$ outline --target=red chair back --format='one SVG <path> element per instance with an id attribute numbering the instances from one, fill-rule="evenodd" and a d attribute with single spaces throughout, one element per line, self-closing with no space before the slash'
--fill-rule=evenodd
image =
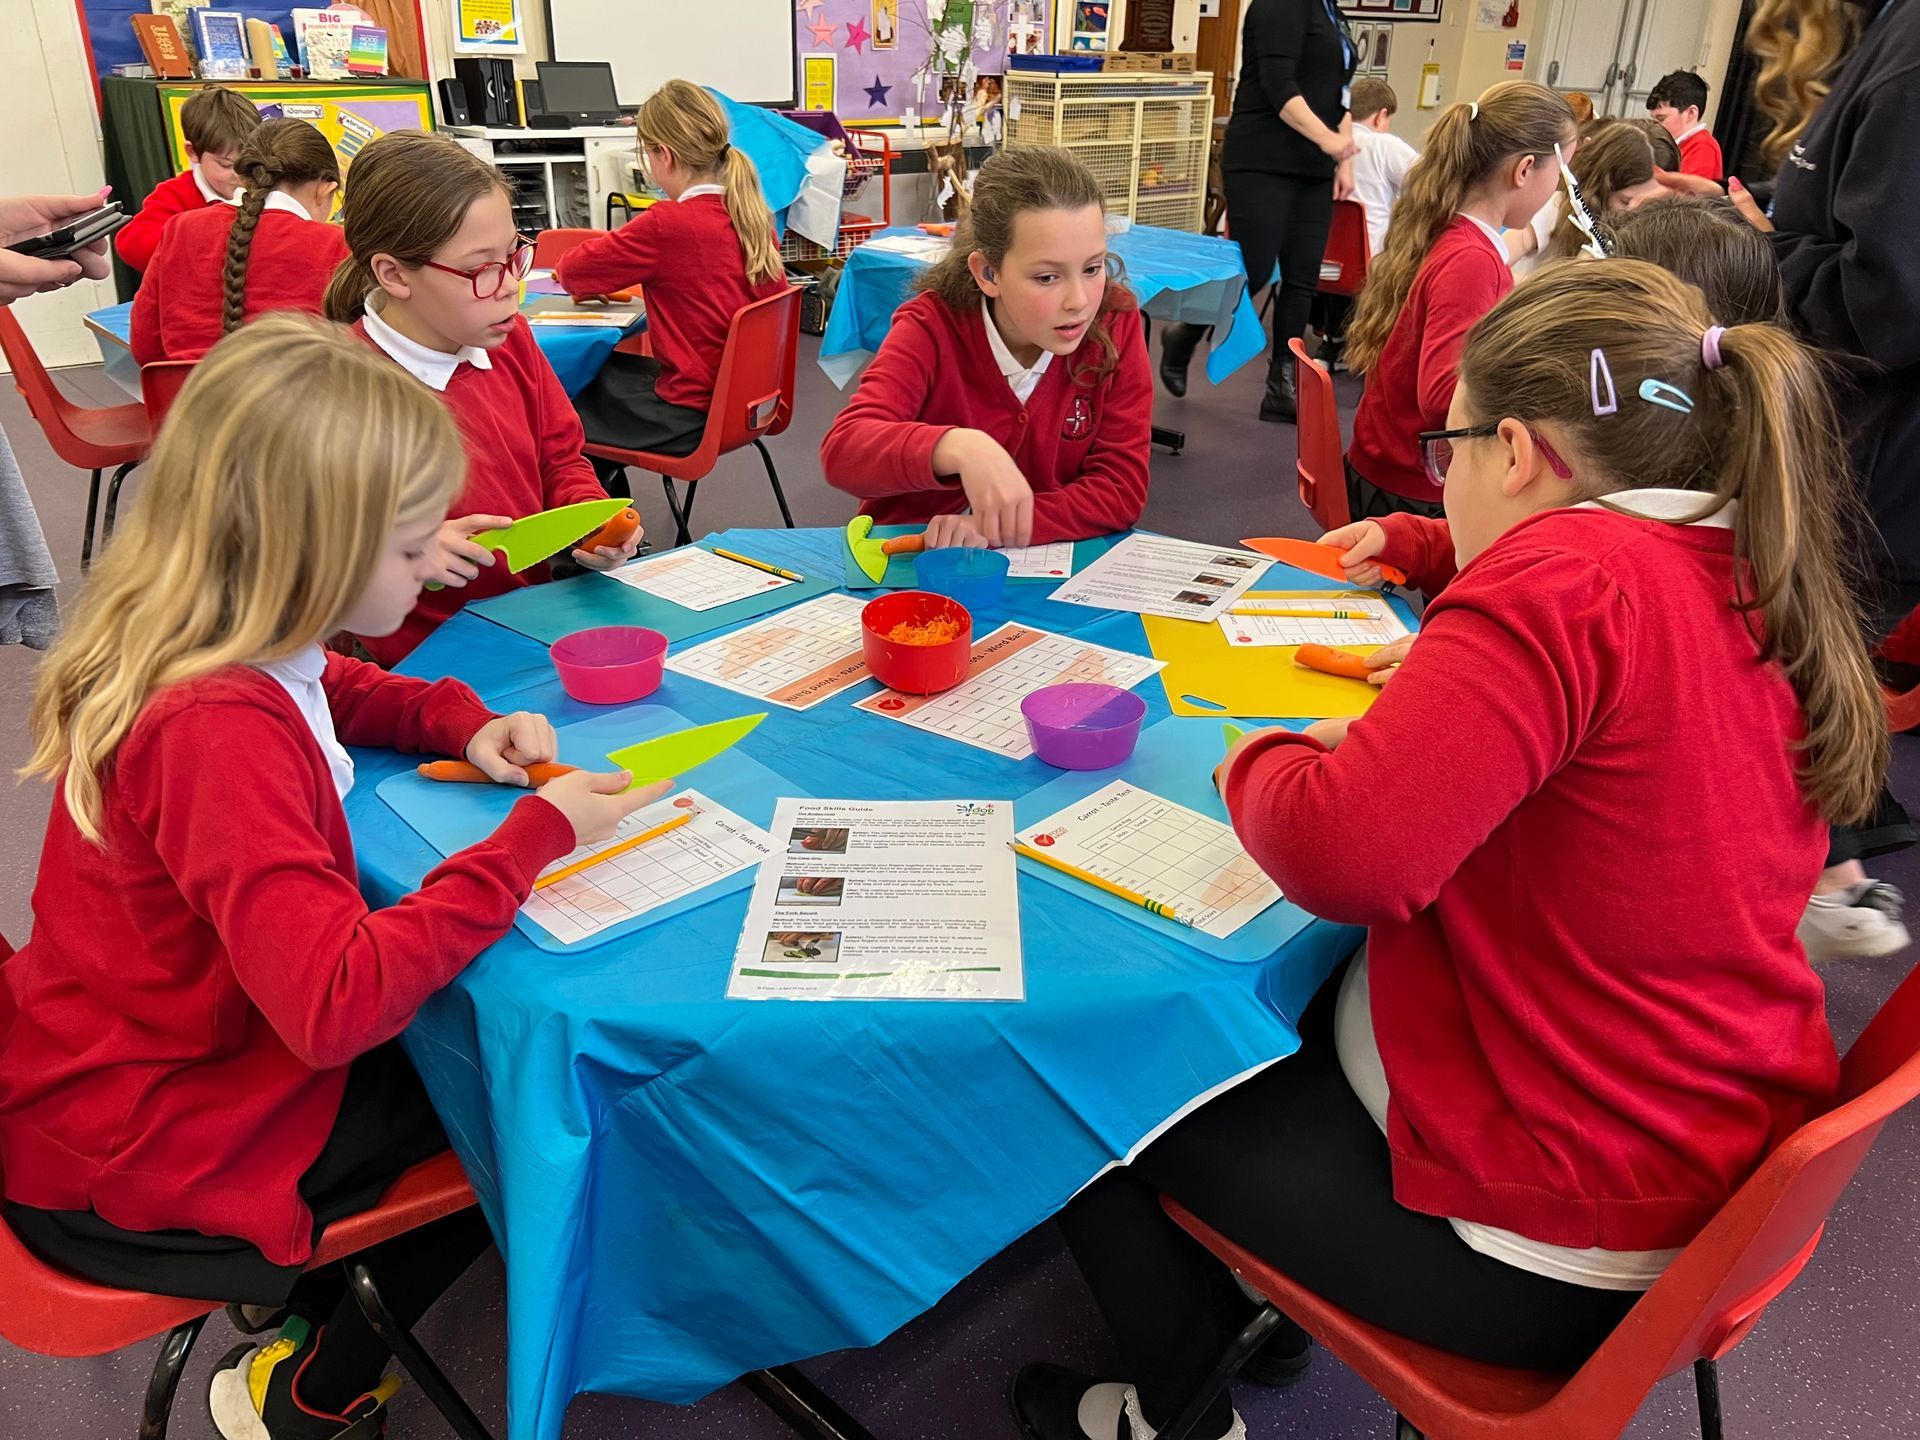
<path id="1" fill-rule="evenodd" d="M 1365 283 L 1370 259 L 1370 245 L 1365 208 L 1358 200 L 1347 199 L 1334 202 L 1333 215 L 1318 288 L 1323 293 L 1348 296 L 1356 295 Z"/>
<path id="2" fill-rule="evenodd" d="M 734 314 L 717 374 L 714 400 L 702 449 L 716 441 L 716 454 L 725 453 L 771 435 L 783 433 L 793 414 L 802 287 L 790 287 L 766 299 L 749 303 Z"/>
<path id="3" fill-rule="evenodd" d="M 105 440 L 89 433 L 93 416 L 118 421 L 129 406 L 94 409 L 74 404 L 60 391 L 10 308 L 0 305 L 0 352 L 4 353 L 12 371 L 14 384 L 53 450 L 65 462 L 80 469 L 103 469 L 136 460 L 144 455 L 147 436 L 127 434 L 125 424 L 111 424 Z"/>
<path id="4" fill-rule="evenodd" d="M 1287 342 L 1296 364 L 1297 416 L 1297 483 L 1299 498 L 1325 532 L 1349 524 L 1350 510 L 1345 483 L 1344 452 L 1336 401 L 1330 375 L 1309 356 L 1302 341 L 1297 336 Z"/>
<path id="5" fill-rule="evenodd" d="M 1656 1381 L 1701 1360 L 1717 1360 L 1744 1338 L 1768 1303 L 1792 1282 L 1814 1251 L 1831 1211 L 1890 1116 L 1920 1096 L 1920 974 L 1917 967 L 1887 1002 L 1844 1058 L 1837 1104 L 1790 1135 L 1675 1261 L 1589 1361 L 1570 1378 L 1480 1364 L 1403 1339 L 1337 1308 L 1217 1234 L 1170 1201 L 1166 1207 L 1179 1223 L 1366 1379 L 1417 1428 L 1450 1440 L 1616 1440 Z"/>
<path id="6" fill-rule="evenodd" d="M 566 253 L 588 240 L 605 233 L 591 228 L 563 227 L 540 231 L 535 238 L 533 268 L 551 270 Z"/>
<path id="7" fill-rule="evenodd" d="M 141 368 L 141 384 L 142 396 L 153 432 L 157 436 L 161 425 L 197 362 L 186 360 L 169 360 L 148 363 Z"/>

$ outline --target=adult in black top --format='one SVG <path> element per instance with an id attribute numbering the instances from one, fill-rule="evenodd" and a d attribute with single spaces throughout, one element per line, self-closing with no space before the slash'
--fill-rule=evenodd
<path id="1" fill-rule="evenodd" d="M 1355 154 L 1346 91 L 1355 61 L 1351 34 L 1334 0 L 1251 0 L 1244 18 L 1241 73 L 1226 134 L 1222 159 L 1229 232 L 1242 250 L 1250 290 L 1257 293 L 1269 283 L 1277 260 L 1282 280 L 1273 310 L 1272 348 L 1261 420 L 1292 421 L 1295 417 L 1294 377 L 1286 342 L 1303 333 L 1315 295 L 1335 198 L 1344 198 L 1352 190 L 1351 157 Z M 1169 326 L 1163 337 L 1161 375 L 1171 394 L 1184 395 L 1187 363 L 1202 331 L 1197 327 Z"/>

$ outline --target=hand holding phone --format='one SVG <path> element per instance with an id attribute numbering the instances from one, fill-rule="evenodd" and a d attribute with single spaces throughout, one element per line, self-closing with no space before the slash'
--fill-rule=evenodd
<path id="1" fill-rule="evenodd" d="M 83 278 L 104 279 L 111 272 L 105 239 L 126 220 L 115 206 L 103 206 L 107 191 L 92 195 L 72 196 L 47 195 L 0 197 L 0 305 L 33 294 L 63 288 Z M 42 247 L 58 231 L 86 218 L 89 223 L 84 233 L 76 227 L 65 253 L 51 257 L 23 252 Z"/>

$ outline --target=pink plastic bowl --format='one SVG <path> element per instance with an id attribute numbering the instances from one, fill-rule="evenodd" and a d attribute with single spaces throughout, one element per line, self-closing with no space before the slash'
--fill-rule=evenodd
<path id="1" fill-rule="evenodd" d="M 588 704 L 607 705 L 629 703 L 651 694 L 661 685 L 668 646 L 667 636 L 645 627 L 616 626 L 587 629 L 563 637 L 552 645 L 550 654 L 566 694 Z"/>
<path id="2" fill-rule="evenodd" d="M 1132 755 L 1147 708 L 1143 699 L 1131 691 L 1105 684 L 1069 683 L 1044 687 L 1027 694 L 1020 703 L 1037 759 L 1062 769 L 1098 771 L 1120 763 Z"/>

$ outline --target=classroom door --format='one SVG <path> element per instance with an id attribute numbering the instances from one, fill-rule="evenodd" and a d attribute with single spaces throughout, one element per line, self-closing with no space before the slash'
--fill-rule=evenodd
<path id="1" fill-rule="evenodd" d="M 1672 70 L 1694 68 L 1704 59 L 1704 41 L 1712 0 L 1568 0 L 1554 8 L 1545 45 L 1544 82 L 1560 91 L 1582 91 L 1591 98 L 1598 114 L 1624 116 L 1644 115 L 1647 90 L 1656 79 Z"/>
<path id="2" fill-rule="evenodd" d="M 1201 4 L 1196 33 L 1196 66 L 1199 71 L 1213 74 L 1214 115 L 1219 121 L 1230 114 L 1233 88 L 1236 78 L 1234 67 L 1239 49 L 1242 11 L 1240 0 L 1211 0 L 1210 4 Z"/>

